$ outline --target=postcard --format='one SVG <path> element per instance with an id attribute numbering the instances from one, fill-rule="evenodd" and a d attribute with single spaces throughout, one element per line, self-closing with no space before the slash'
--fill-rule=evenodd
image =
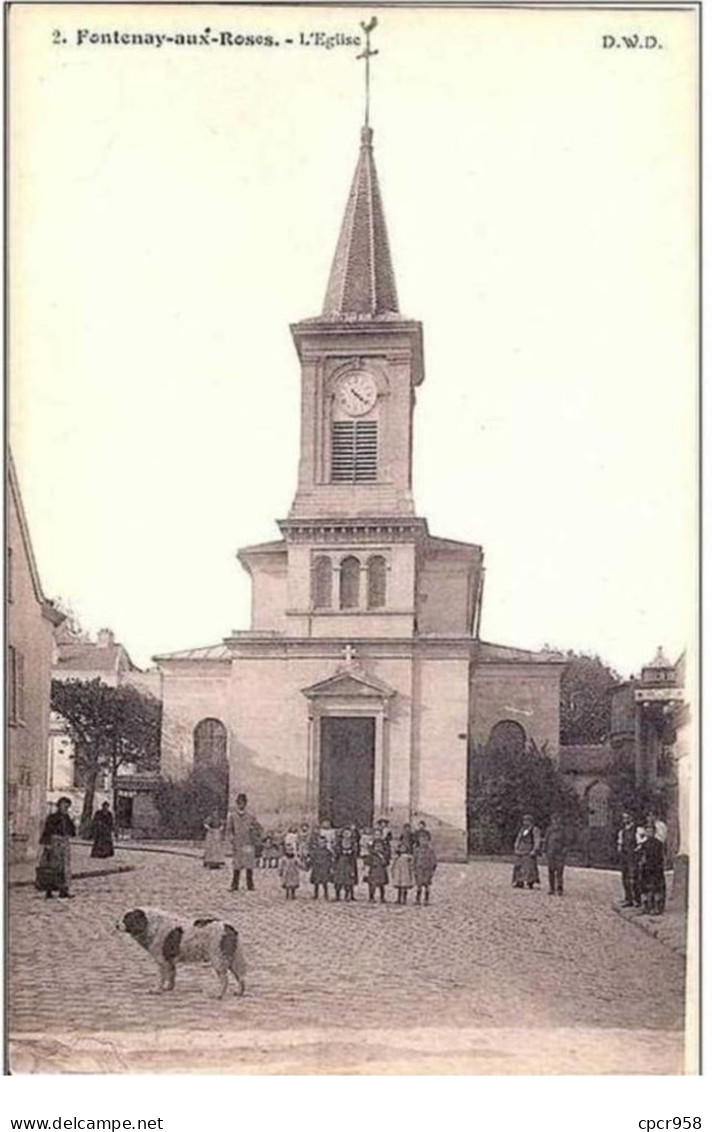
<path id="1" fill-rule="evenodd" d="M 698 1070 L 697 581 L 699 6 L 164 4 L 16 4 L 7 9 L 9 322 L 7 564 L 9 800 L 8 1064 L 12 1073 L 383 1075 L 695 1074 Z"/>

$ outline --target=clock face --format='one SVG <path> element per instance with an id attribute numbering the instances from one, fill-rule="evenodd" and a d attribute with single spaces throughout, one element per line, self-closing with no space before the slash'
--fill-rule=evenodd
<path id="1" fill-rule="evenodd" d="M 337 400 L 341 408 L 351 416 L 359 416 L 368 412 L 375 404 L 378 392 L 375 381 L 371 375 L 365 371 L 356 371 L 345 376 L 339 381 L 336 392 Z"/>

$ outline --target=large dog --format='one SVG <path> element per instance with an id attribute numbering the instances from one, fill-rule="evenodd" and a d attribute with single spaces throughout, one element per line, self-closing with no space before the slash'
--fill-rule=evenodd
<path id="1" fill-rule="evenodd" d="M 152 956 L 159 966 L 159 982 L 156 993 L 175 989 L 176 964 L 180 962 L 208 962 L 215 971 L 219 981 L 218 999 L 226 994 L 229 972 L 233 975 L 237 983 L 237 994 L 244 994 L 246 965 L 241 949 L 237 930 L 230 923 L 207 917 L 192 919 L 180 918 L 159 908 L 143 907 L 126 912 L 116 925 L 117 929 L 128 933 Z"/>

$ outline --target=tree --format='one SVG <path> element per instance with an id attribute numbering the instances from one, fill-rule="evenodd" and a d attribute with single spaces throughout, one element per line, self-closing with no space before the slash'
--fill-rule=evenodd
<path id="1" fill-rule="evenodd" d="M 225 791 L 223 778 L 219 770 L 209 767 L 194 767 L 186 778 L 179 781 L 165 780 L 160 783 L 153 794 L 153 801 L 160 814 L 162 836 L 179 839 L 197 839 L 203 836 L 205 820 L 213 813 L 218 813 L 222 818 L 225 804 Z"/>
<path id="2" fill-rule="evenodd" d="M 55 634 L 58 643 L 79 642 L 86 642 L 90 639 L 80 622 L 78 615 L 68 599 L 59 596 L 52 599 L 52 603 L 59 612 L 64 616 L 64 620 Z"/>
<path id="3" fill-rule="evenodd" d="M 611 705 L 613 690 L 621 681 L 620 676 L 597 656 L 569 651 L 566 655 L 568 662 L 562 676 L 560 698 L 560 737 L 562 744 L 591 744 L 603 742 L 609 736 L 611 723 Z"/>
<path id="4" fill-rule="evenodd" d="M 97 779 L 101 771 L 110 772 L 114 784 L 120 767 L 130 762 L 143 770 L 157 769 L 159 764 L 161 711 L 160 701 L 128 684 L 111 687 L 97 678 L 90 680 L 52 681 L 51 708 L 66 720 L 75 748 L 74 757 L 85 778 L 85 793 L 79 829 L 86 834 L 92 818 Z"/>
<path id="5" fill-rule="evenodd" d="M 523 814 L 532 813 L 538 825 L 546 827 L 554 813 L 560 814 L 569 828 L 571 837 L 580 820 L 580 804 L 572 787 L 559 772 L 544 750 L 531 741 L 525 749 L 518 749 L 512 745 L 489 745 L 471 750 L 468 787 L 468 818 L 471 848 L 484 853 L 511 851 Z"/>

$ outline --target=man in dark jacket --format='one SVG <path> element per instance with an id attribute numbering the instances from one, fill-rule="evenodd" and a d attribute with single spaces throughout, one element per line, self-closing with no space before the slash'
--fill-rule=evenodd
<path id="1" fill-rule="evenodd" d="M 664 911 L 666 895 L 666 889 L 664 871 L 664 845 L 656 836 L 655 825 L 651 823 L 645 827 L 645 837 L 639 849 L 639 858 L 640 882 L 643 904 L 645 911 L 652 915 L 661 915 Z"/>
<path id="2" fill-rule="evenodd" d="M 565 828 L 561 816 L 554 814 L 552 818 L 543 842 L 543 850 L 547 859 L 549 883 L 549 895 L 556 895 L 563 896 L 563 878 L 567 849 Z"/>

